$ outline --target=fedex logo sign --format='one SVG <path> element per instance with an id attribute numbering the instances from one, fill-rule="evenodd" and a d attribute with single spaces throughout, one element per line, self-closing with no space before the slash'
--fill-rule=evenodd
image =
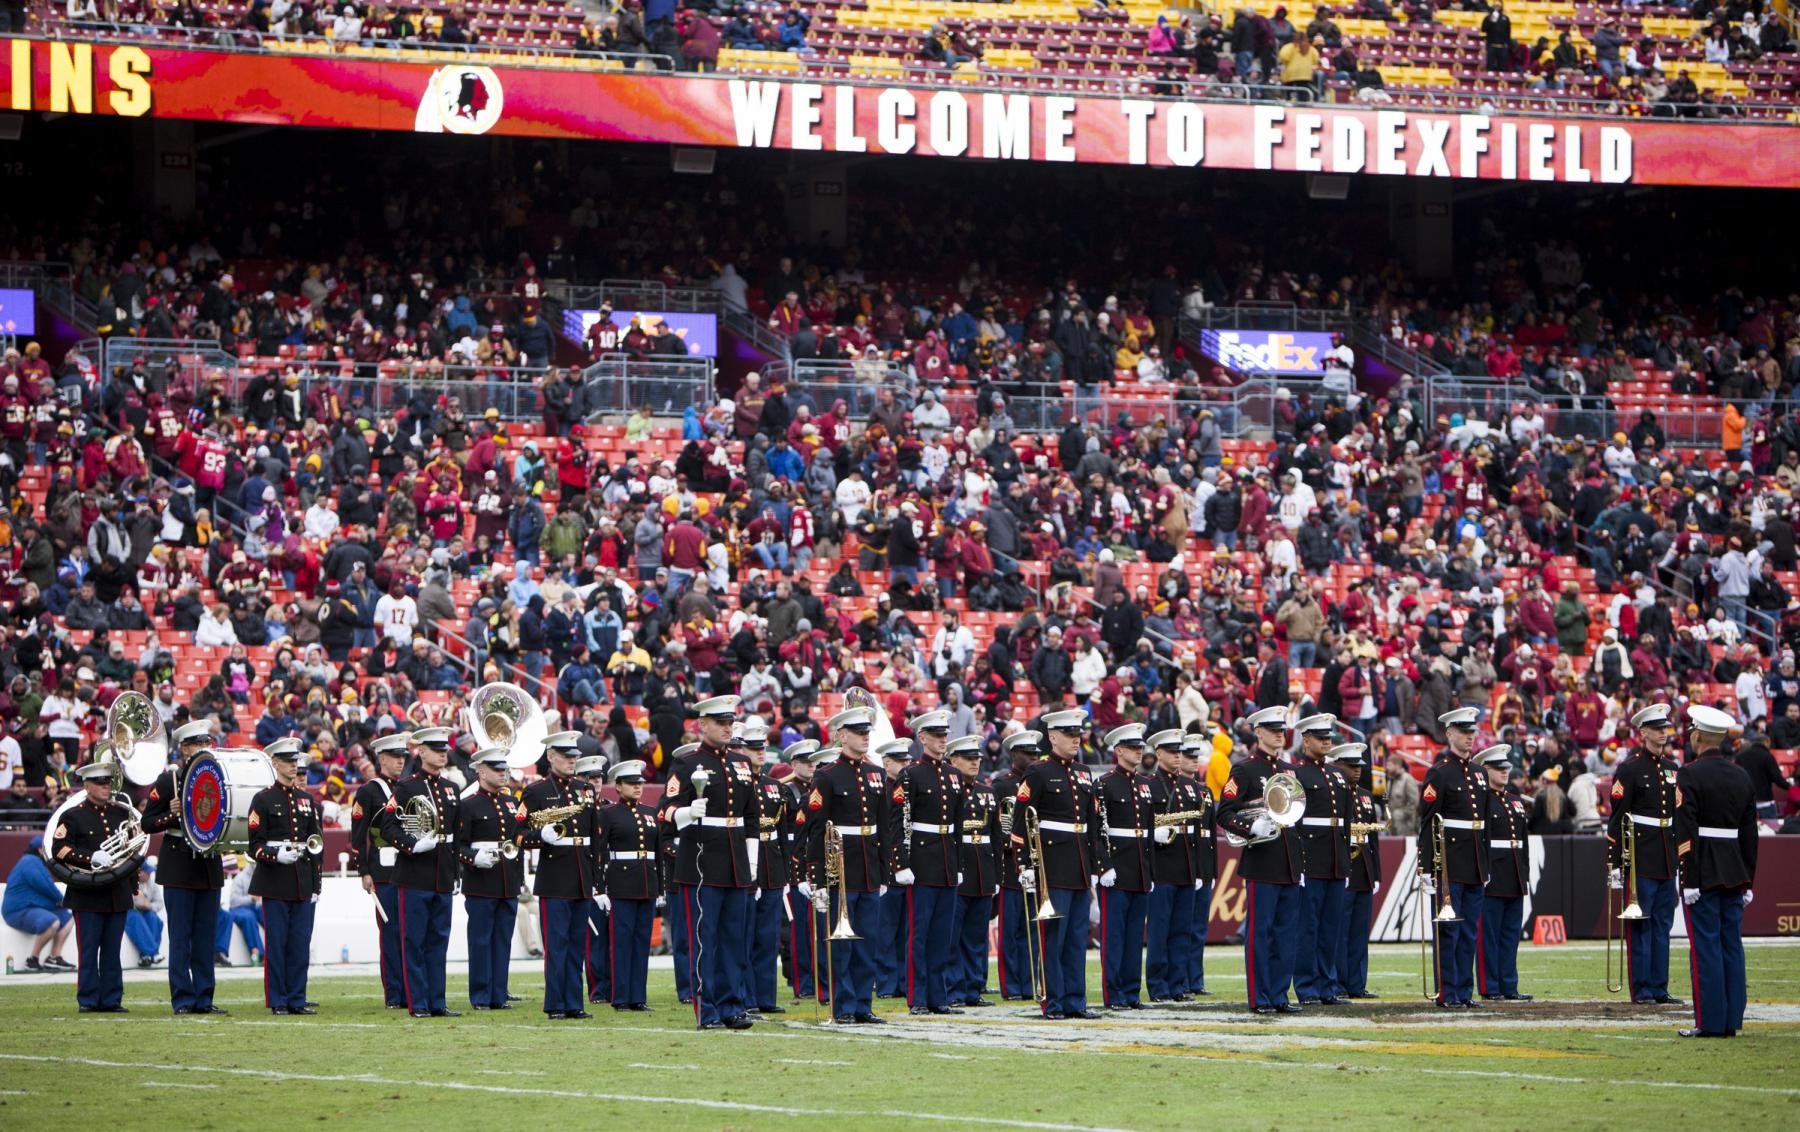
<path id="1" fill-rule="evenodd" d="M 1207 330 L 1202 333 L 1201 342 L 1203 352 L 1227 367 L 1242 371 L 1300 375 L 1322 375 L 1324 356 L 1331 347 L 1330 334 L 1314 332 L 1280 332 L 1237 330 Z"/>

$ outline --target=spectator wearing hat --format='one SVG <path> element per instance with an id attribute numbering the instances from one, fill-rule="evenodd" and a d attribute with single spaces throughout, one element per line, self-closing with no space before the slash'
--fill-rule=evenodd
<path id="1" fill-rule="evenodd" d="M 32 836 L 26 848 L 7 876 L 3 901 L 0 905 L 0 919 L 9 927 L 32 937 L 30 948 L 22 961 L 24 972 L 36 972 L 75 969 L 60 956 L 73 927 L 74 913 L 63 906 L 63 896 L 45 862 L 44 840 L 41 834 Z M 14 780 L 14 792 L 22 788 L 23 777 Z"/>
<path id="2" fill-rule="evenodd" d="M 164 905 L 161 888 L 154 881 L 156 866 L 147 858 L 138 868 L 137 887 L 132 897 L 132 908 L 126 913 L 125 934 L 139 954 L 138 963 L 139 968 L 149 968 L 162 962 L 162 941 L 164 929 Z"/>

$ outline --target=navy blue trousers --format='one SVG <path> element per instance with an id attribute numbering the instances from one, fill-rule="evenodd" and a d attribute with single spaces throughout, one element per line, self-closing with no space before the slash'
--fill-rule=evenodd
<path id="1" fill-rule="evenodd" d="M 747 1010 L 747 957 L 746 934 L 749 929 L 749 901 L 752 889 L 703 885 L 689 887 L 685 893 L 689 905 L 696 976 L 694 1002 L 699 1025 L 725 1021 L 743 1014 Z"/>
<path id="2" fill-rule="evenodd" d="M 1288 1002 L 1288 991 L 1294 977 L 1298 929 L 1304 890 L 1301 886 L 1261 882 L 1248 882 L 1249 902 L 1245 925 L 1245 948 L 1247 999 L 1251 1007 L 1274 1007 Z"/>
<path id="3" fill-rule="evenodd" d="M 1185 988 L 1190 993 L 1205 991 L 1204 959 L 1206 942 L 1210 924 L 1210 911 L 1214 887 L 1212 882 L 1207 882 L 1194 892 L 1191 926 L 1192 945 L 1188 953 L 1188 975 Z"/>
<path id="4" fill-rule="evenodd" d="M 655 917 L 655 901 L 614 898 L 609 919 L 609 948 L 612 977 L 612 1002 L 616 1005 L 638 1005 L 647 1003 L 647 970 L 653 921 Z"/>
<path id="5" fill-rule="evenodd" d="M 468 957 L 468 991 L 470 1004 L 479 1007 L 503 1007 L 506 1001 L 510 958 L 518 901 L 513 898 L 506 899 L 465 896 L 467 919 L 466 933 Z"/>
<path id="6" fill-rule="evenodd" d="M 1149 994 L 1154 999 L 1168 999 L 1188 988 L 1188 951 L 1191 945 L 1195 903 L 1195 894 L 1190 884 L 1166 883 L 1154 884 L 1147 906 L 1147 981 Z"/>
<path id="7" fill-rule="evenodd" d="M 603 1003 L 612 1001 L 609 949 L 606 944 L 610 933 L 609 914 L 601 912 L 597 903 L 589 899 L 587 913 L 590 930 L 584 944 L 584 969 L 589 1002 Z"/>
<path id="8" fill-rule="evenodd" d="M 1745 959 L 1741 936 L 1743 907 L 1741 892 L 1714 889 L 1703 891 L 1696 902 L 1685 907 L 1689 938 L 1696 1028 L 1709 1033 L 1734 1032 L 1743 1028 L 1747 993 Z"/>
<path id="9" fill-rule="evenodd" d="M 1512 995 L 1518 993 L 1517 952 L 1522 934 L 1524 897 L 1500 897 L 1486 893 L 1483 900 L 1477 947 L 1479 962 L 1479 990 L 1483 995 Z"/>
<path id="10" fill-rule="evenodd" d="M 1434 942 L 1439 986 L 1438 1001 L 1448 1003 L 1469 1002 L 1474 994 L 1474 975 L 1477 936 L 1484 902 L 1484 890 L 1481 885 L 1452 882 L 1449 887 L 1452 904 L 1460 920 L 1438 925 Z M 1429 931 L 1435 926 L 1429 921 L 1423 926 Z"/>
<path id="11" fill-rule="evenodd" d="M 1342 936 L 1344 912 L 1349 893 L 1345 881 L 1310 877 L 1300 896 L 1302 909 L 1296 951 L 1294 989 L 1298 998 L 1303 1001 L 1335 997 L 1339 991 L 1336 964 L 1336 956 Z"/>
<path id="12" fill-rule="evenodd" d="M 819 945 L 818 934 L 818 917 L 809 900 L 801 896 L 797 887 L 791 886 L 785 891 L 789 912 L 788 934 L 789 938 L 791 987 L 796 1000 L 814 995 L 814 956 Z"/>
<path id="13" fill-rule="evenodd" d="M 977 1002 L 987 987 L 989 940 L 989 924 L 992 918 L 995 898 L 991 896 L 969 897 L 957 896 L 955 955 L 951 968 L 949 995 L 952 1004 Z"/>
<path id="14" fill-rule="evenodd" d="M 1143 979 L 1143 955 L 1147 916 L 1152 900 L 1152 893 L 1102 887 L 1098 890 L 1101 909 L 1101 939 L 1103 998 L 1106 1006 L 1121 1006 L 1140 1002 Z"/>
<path id="15" fill-rule="evenodd" d="M 858 1013 L 871 1013 L 877 977 L 876 956 L 879 949 L 878 926 L 885 924 L 881 898 L 878 893 L 848 892 L 847 899 L 851 927 L 862 939 L 821 943 L 822 951 L 828 946 L 831 958 L 829 983 L 831 1008 L 834 1018 L 842 1019 Z M 835 888 L 831 894 L 829 914 L 823 918 L 823 929 L 827 935 L 838 917 L 839 896 Z"/>
<path id="16" fill-rule="evenodd" d="M 400 908 L 401 902 L 400 888 L 395 883 L 376 883 L 374 896 L 387 917 L 385 921 L 377 915 L 381 977 L 385 1005 L 403 1007 L 407 1005 Z"/>
<path id="17" fill-rule="evenodd" d="M 220 909 L 219 890 L 192 890 L 165 886 L 163 890 L 169 937 L 168 962 L 172 1006 L 177 1009 L 203 1008 L 212 1005 L 215 985 L 215 946 Z"/>
<path id="18" fill-rule="evenodd" d="M 539 896 L 543 944 L 545 980 L 544 1009 L 545 1013 L 572 1013 L 583 1009 L 583 966 L 589 945 L 590 933 L 587 908 L 593 906 L 590 897 L 574 900 Z"/>
<path id="19" fill-rule="evenodd" d="M 941 1009 L 949 1004 L 948 982 L 956 936 L 956 890 L 952 887 L 927 886 L 916 884 L 905 888 L 907 966 L 905 990 L 909 1006 Z"/>
<path id="20" fill-rule="evenodd" d="M 121 952 L 126 916 L 125 912 L 107 913 L 78 911 L 74 914 L 78 948 L 78 1005 L 84 1008 L 108 1008 L 121 1005 L 123 988 Z"/>
<path id="21" fill-rule="evenodd" d="M 999 951 L 998 958 L 998 972 L 1000 991 L 1003 998 L 1019 1000 L 1030 999 L 1033 995 L 1030 967 L 1038 948 L 1037 934 L 1027 919 L 1023 890 L 1002 888 L 1000 898 L 1001 904 L 998 922 Z"/>
<path id="22" fill-rule="evenodd" d="M 1037 923 L 1039 941 L 1045 961 L 1045 998 L 1042 1004 L 1043 1012 L 1079 1013 L 1087 1009 L 1085 960 L 1090 926 L 1090 904 L 1087 890 L 1051 888 L 1050 893 L 1051 906 L 1060 914 L 1057 918 Z"/>
<path id="23" fill-rule="evenodd" d="M 1350 893 L 1350 903 L 1347 915 L 1342 954 L 1339 964 L 1340 980 L 1346 993 L 1361 994 L 1367 991 L 1369 940 L 1372 923 L 1372 893 L 1367 891 L 1357 892 Z"/>
<path id="24" fill-rule="evenodd" d="M 688 919 L 690 900 L 686 892 L 690 886 L 675 884 L 667 895 L 665 904 L 668 936 L 673 964 L 677 995 L 680 1002 L 687 1003 L 691 1000 L 694 976 L 692 952 L 692 934 Z"/>
<path id="25" fill-rule="evenodd" d="M 759 890 L 750 890 L 752 921 L 748 938 L 749 949 L 747 1002 L 757 1007 L 773 1007 L 779 1005 L 777 994 L 780 946 L 785 917 L 784 912 L 785 890 Z"/>
<path id="26" fill-rule="evenodd" d="M 263 933 L 265 938 L 264 969 L 265 1003 L 271 1008 L 301 1009 L 305 1004 L 311 940 L 315 909 L 310 900 L 287 901 L 264 897 L 262 907 Z"/>
<path id="27" fill-rule="evenodd" d="M 1637 884 L 1639 905 L 1648 918 L 1640 921 L 1624 921 L 1630 993 L 1633 1001 L 1651 1000 L 1668 994 L 1670 938 L 1680 885 L 1677 880 L 1640 878 Z"/>
<path id="28" fill-rule="evenodd" d="M 877 897 L 881 917 L 876 934 L 867 939 L 874 946 L 871 954 L 877 974 L 877 994 L 883 997 L 899 997 L 905 992 L 906 958 L 909 942 L 909 933 L 905 887 L 890 886 L 887 893 Z"/>

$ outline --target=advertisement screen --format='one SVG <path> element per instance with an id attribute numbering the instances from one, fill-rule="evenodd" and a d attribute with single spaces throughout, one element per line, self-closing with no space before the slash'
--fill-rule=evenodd
<path id="1" fill-rule="evenodd" d="M 681 337 L 686 345 L 688 356 L 718 358 L 718 316 L 703 313 L 614 310 L 610 319 L 617 332 L 609 340 L 603 339 L 599 344 L 602 353 L 622 349 L 623 340 L 633 319 L 639 319 L 647 331 L 658 326 Z M 590 328 L 599 320 L 600 311 L 568 309 L 564 311 L 563 334 L 575 343 L 586 343 Z"/>
<path id="2" fill-rule="evenodd" d="M 0 333 L 11 336 L 22 337 L 36 334 L 35 317 L 35 295 L 30 289 L 0 289 Z"/>
<path id="3" fill-rule="evenodd" d="M 1330 334 L 1318 332 L 1288 332 L 1245 330 L 1204 330 L 1201 336 L 1202 352 L 1226 367 L 1243 372 L 1303 376 L 1323 376 L 1325 355 L 1332 347 Z"/>

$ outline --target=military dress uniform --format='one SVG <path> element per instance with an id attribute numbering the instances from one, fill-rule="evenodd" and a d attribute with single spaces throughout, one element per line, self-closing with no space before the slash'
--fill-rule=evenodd
<path id="1" fill-rule="evenodd" d="M 95 886 L 67 885 L 62 906 L 74 913 L 78 948 L 78 1004 L 82 1012 L 122 1012 L 123 976 L 120 955 L 125 923 L 138 882 L 135 868 L 110 884 Z M 52 837 L 48 850 L 57 861 L 81 868 L 90 868 L 93 853 L 101 848 L 103 842 L 129 820 L 129 811 L 118 803 L 97 804 L 89 799 L 65 812 Z"/>
<path id="2" fill-rule="evenodd" d="M 596 834 L 597 812 L 589 803 L 589 785 L 577 777 L 549 774 L 528 785 L 522 799 L 529 824 L 532 814 L 579 805 L 577 813 L 561 820 L 561 834 L 552 834 L 554 842 L 544 839 L 549 827 L 527 829 L 525 846 L 540 850 L 534 892 L 538 899 L 542 928 L 545 980 L 544 1012 L 553 1018 L 583 1017 L 583 970 L 590 942 L 588 908 L 598 891 L 590 845 Z"/>
<path id="3" fill-rule="evenodd" d="M 377 919 L 381 979 L 385 1004 L 388 1008 L 403 1008 L 407 1005 L 405 989 L 400 920 L 400 890 L 397 883 L 397 849 L 382 838 L 379 819 L 394 796 L 395 782 L 379 775 L 359 787 L 353 797 L 350 837 L 351 866 L 359 875 L 370 880 L 380 912 Z"/>
<path id="4" fill-rule="evenodd" d="M 322 889 L 321 858 L 305 851 L 304 844 L 312 835 L 324 833 L 318 804 L 302 785 L 287 786 L 277 783 L 254 795 L 248 816 L 249 854 L 256 864 L 250 883 L 250 894 L 262 897 L 265 1003 L 276 1014 L 313 1013 L 305 1001 L 316 900 Z M 285 863 L 281 859 L 284 847 L 298 852 L 298 857 Z"/>
<path id="5" fill-rule="evenodd" d="M 1297 1013 L 1299 1006 L 1288 1003 L 1288 989 L 1293 980 L 1297 955 L 1296 942 L 1304 877 L 1299 832 L 1282 827 L 1270 839 L 1242 847 L 1239 869 L 1249 891 L 1244 930 L 1248 1005 L 1255 1012 Z M 1279 771 L 1273 759 L 1258 748 L 1233 767 L 1222 791 L 1216 826 L 1248 841 L 1254 835 L 1255 813 L 1245 815 L 1245 810 L 1263 803 L 1265 782 Z M 1249 719 L 1253 727 L 1286 728 L 1284 707 L 1255 712 Z"/>
<path id="6" fill-rule="evenodd" d="M 917 762 L 903 769 L 891 793 L 891 805 L 902 817 L 903 826 L 891 849 L 893 874 L 905 887 L 906 956 L 905 993 L 911 1010 L 942 1013 L 950 1009 L 949 985 L 956 945 L 956 899 L 961 876 L 960 826 L 966 806 L 966 788 L 959 773 L 949 766 L 946 758 L 923 753 Z"/>
<path id="7" fill-rule="evenodd" d="M 1484 834 L 1488 789 L 1482 770 L 1469 760 L 1448 752 L 1428 770 L 1421 795 L 1417 859 L 1421 870 L 1436 883 L 1441 873 L 1447 873 L 1450 900 L 1458 919 L 1442 925 L 1433 938 L 1439 945 L 1436 961 L 1439 1006 L 1473 1006 L 1476 937 L 1482 914 L 1484 888 L 1488 873 L 1488 850 Z M 1441 869 L 1436 853 L 1434 827 L 1439 818 L 1443 821 L 1447 858 Z M 1422 929 L 1432 931 L 1433 925 L 1427 922 Z"/>
<path id="8" fill-rule="evenodd" d="M 163 890 L 169 937 L 168 962 L 172 1006 L 176 1014 L 214 1013 L 216 939 L 224 877 L 223 861 L 218 854 L 197 854 L 182 833 L 176 767 L 170 766 L 152 784 L 142 815 L 144 831 L 163 834 L 157 857 L 156 880 Z"/>
<path id="9" fill-rule="evenodd" d="M 588 936 L 584 939 L 584 970 L 587 1001 L 592 1004 L 608 1003 L 612 1001 L 610 950 L 606 943 L 610 935 L 609 903 L 599 899 L 597 890 L 596 897 L 587 903 Z M 583 787 L 588 804 L 594 811 L 596 836 L 588 842 L 591 875 L 595 878 L 596 891 L 601 884 L 603 871 L 598 858 L 598 831 L 601 818 L 610 806 L 603 794 L 600 780 L 605 770 L 605 755 L 591 755 L 577 758 L 575 773 L 577 782 Z M 577 733 L 569 733 L 572 742 Z"/>
<path id="10" fill-rule="evenodd" d="M 1678 807 L 1676 785 L 1680 764 L 1671 754 L 1658 758 L 1640 744 L 1615 768 L 1608 832 L 1609 868 L 1620 871 L 1621 884 L 1632 884 L 1632 870 L 1625 869 L 1624 850 L 1625 827 L 1628 822 L 1635 838 L 1636 899 L 1647 917 L 1639 921 L 1624 921 L 1629 991 L 1633 1002 L 1650 1003 L 1669 999 L 1669 944 L 1678 897 L 1679 869 L 1674 828 Z M 1668 705 L 1657 705 L 1633 716 L 1634 727 L 1667 719 Z"/>
<path id="11" fill-rule="evenodd" d="M 887 842 L 886 884 L 877 899 L 880 920 L 873 938 L 872 957 L 876 966 L 876 995 L 881 998 L 905 998 L 911 933 L 908 913 L 908 886 L 897 884 L 893 845 L 900 833 L 891 830 Z M 899 749 L 898 758 L 910 760 L 911 742 L 897 739 L 893 746 Z M 883 773 L 890 800 L 898 780 L 898 774 L 887 774 L 884 765 Z M 872 750 L 873 762 L 886 763 L 881 750 Z M 896 806 L 895 822 L 901 820 Z"/>
<path id="12" fill-rule="evenodd" d="M 1210 926 L 1212 901 L 1217 872 L 1217 855 L 1214 828 L 1216 809 L 1212 795 L 1203 778 L 1183 774 L 1178 781 L 1177 811 L 1198 812 L 1201 816 L 1178 828 L 1178 835 L 1185 834 L 1187 852 L 1195 878 L 1192 886 L 1193 906 L 1189 921 L 1189 944 L 1186 954 L 1186 979 L 1182 987 L 1188 995 L 1208 995 L 1204 970 L 1206 942 Z M 1181 900 L 1177 891 L 1174 906 L 1179 911 Z"/>
<path id="13" fill-rule="evenodd" d="M 1022 854 L 1009 837 L 1003 836 L 999 844 L 1000 886 L 997 926 L 997 975 L 1002 1000 L 1024 1000 L 1032 997 L 1032 967 L 1036 964 L 1039 940 L 1034 926 L 1028 921 L 1019 873 L 1023 866 Z M 1019 777 L 1008 769 L 992 779 L 995 798 L 1004 807 L 1013 808 Z M 1019 733 L 1002 742 L 1006 751 L 1025 750 L 1035 759 L 1041 752 L 1042 735 L 1034 731 Z M 1022 815 L 1014 808 L 1011 821 L 1017 824 Z"/>
<path id="14" fill-rule="evenodd" d="M 781 784 L 785 821 L 783 842 L 787 849 L 788 884 L 785 895 L 788 908 L 788 943 L 790 984 L 795 1000 L 813 996 L 815 959 L 819 945 L 818 918 L 813 912 L 810 901 L 800 893 L 799 886 L 806 876 L 803 816 L 810 781 L 803 782 L 797 775 L 792 775 Z M 820 746 L 816 740 L 804 739 L 789 745 L 781 752 L 781 759 L 791 767 L 804 762 L 809 764 Z"/>
<path id="15" fill-rule="evenodd" d="M 1353 806 L 1349 780 L 1333 766 L 1304 757 L 1293 768 L 1306 794 L 1306 810 L 1298 829 L 1306 885 L 1303 894 L 1294 983 L 1299 1002 L 1335 1004 L 1342 991 L 1337 963 L 1349 900 L 1350 844 L 1348 825 Z"/>
<path id="16" fill-rule="evenodd" d="M 400 892 L 403 986 L 408 1010 L 414 1017 L 451 1015 L 446 1002 L 446 965 L 459 863 L 455 843 L 459 802 L 457 785 L 441 775 L 428 774 L 421 769 L 400 782 L 379 820 L 380 836 L 401 851 L 395 875 Z M 435 816 L 436 833 L 432 845 L 406 831 L 399 817 L 417 799 L 424 799 Z"/>
<path id="17" fill-rule="evenodd" d="M 665 935 L 668 940 L 673 963 L 678 1002 L 685 1005 L 691 1003 L 694 978 L 694 967 L 691 946 L 692 936 L 687 917 L 691 902 L 676 876 L 676 858 L 679 841 L 673 815 L 678 807 L 666 793 L 659 814 L 659 822 L 665 897 Z M 699 750 L 699 744 L 686 744 L 671 753 L 665 782 L 673 782 L 685 769 L 692 769 L 693 754 Z"/>
<path id="18" fill-rule="evenodd" d="M 519 896 L 523 884 L 524 862 L 522 853 L 510 860 L 499 853 L 501 844 L 521 844 L 525 807 L 508 792 L 492 792 L 480 787 L 458 800 L 455 848 L 463 867 L 462 886 L 465 906 L 470 1000 L 473 1009 L 508 1009 L 508 975 Z"/>
<path id="19" fill-rule="evenodd" d="M 974 1006 L 987 1005 L 982 998 L 988 979 L 989 926 L 995 915 L 1001 868 L 999 853 L 1001 841 L 997 798 L 992 787 L 977 780 L 965 781 L 965 805 L 960 830 L 960 882 L 958 886 L 954 959 L 951 966 L 949 1000 L 952 1005 Z M 952 742 L 952 752 L 958 742 L 979 745 L 979 737 L 971 736 Z"/>
<path id="20" fill-rule="evenodd" d="M 617 1010 L 647 1011 L 647 971 L 656 901 L 662 894 L 660 859 L 660 832 L 655 809 L 640 803 L 628 805 L 622 802 L 600 810 L 597 843 L 603 891 L 610 905 L 608 946 L 613 1008 Z M 632 762 L 615 767 L 615 775 L 632 769 Z M 635 764 L 641 774 L 642 763 Z"/>
<path id="21" fill-rule="evenodd" d="M 1747 773 L 1717 747 L 1701 751 L 1678 772 L 1676 838 L 1689 940 L 1695 1016 L 1695 1027 L 1681 1032 L 1686 1037 L 1732 1036 L 1743 1027 L 1747 995 L 1745 961 L 1741 935 L 1743 908 L 1749 903 L 1757 864 L 1759 828 L 1753 787 Z M 1721 737 L 1735 724 L 1729 715 L 1711 708 L 1691 707 L 1687 710 L 1696 728 Z"/>
<path id="22" fill-rule="evenodd" d="M 843 887 L 851 926 L 862 939 L 829 941 L 828 995 L 835 1022 L 872 1020 L 876 977 L 874 932 L 879 921 L 880 890 L 887 884 L 890 840 L 897 835 L 898 818 L 890 818 L 891 789 L 882 770 L 843 752 L 838 760 L 814 774 L 803 817 L 807 845 L 806 858 L 809 886 L 813 892 L 828 891 L 823 930 L 828 934 L 840 915 L 838 886 L 827 886 L 825 855 L 826 828 L 835 827 L 843 841 Z M 846 712 L 833 719 L 832 730 L 844 725 L 837 722 Z"/>
<path id="23" fill-rule="evenodd" d="M 1367 987 L 1370 936 L 1372 928 L 1373 900 L 1381 885 L 1380 833 L 1372 830 L 1352 839 L 1349 878 L 1349 905 L 1346 913 L 1342 952 L 1338 963 L 1339 979 L 1345 996 L 1352 999 L 1372 997 Z M 1354 798 L 1350 822 L 1374 826 L 1380 822 L 1372 792 L 1359 782 L 1354 788 Z M 1347 744 L 1333 750 L 1333 760 L 1362 762 L 1363 744 Z"/>
<path id="24" fill-rule="evenodd" d="M 1045 996 L 1039 1007 L 1046 1018 L 1089 1017 L 1086 993 L 1086 953 L 1090 922 L 1089 885 L 1095 874 L 1095 838 L 1100 816 L 1093 787 L 1079 769 L 1053 753 L 1051 757 L 1026 768 L 1015 791 L 1016 807 L 1030 807 L 1036 813 L 1044 860 L 1032 862 L 1024 835 L 1022 810 L 1016 813 L 1011 840 L 1027 868 L 1042 867 L 1041 884 L 1046 885 L 1057 918 L 1034 923 L 1044 963 Z M 1061 713 L 1049 713 L 1044 720 L 1053 730 Z"/>
<path id="25" fill-rule="evenodd" d="M 699 1027 L 740 1026 L 748 1009 L 747 937 L 750 925 L 750 899 L 757 881 L 752 848 L 761 818 L 760 794 L 747 761 L 731 758 L 727 751 L 701 745 L 689 762 L 678 770 L 665 791 L 665 811 L 690 810 L 703 798 L 705 813 L 694 817 L 678 834 L 675 879 L 682 888 L 695 979 L 693 998 Z M 705 791 L 695 789 L 695 774 L 706 771 Z M 704 715 L 708 700 L 698 705 Z"/>
<path id="26" fill-rule="evenodd" d="M 1117 766 L 1099 776 L 1096 787 L 1101 829 L 1096 844 L 1099 859 L 1103 1004 L 1110 1009 L 1142 1009 L 1143 957 L 1147 917 L 1155 879 L 1155 804 L 1148 776 L 1127 772 Z M 1137 742 L 1142 743 L 1141 725 L 1127 725 L 1137 729 Z"/>
<path id="27" fill-rule="evenodd" d="M 1525 901 L 1529 893 L 1529 810 L 1520 793 L 1510 788 L 1503 791 L 1488 790 L 1484 831 L 1488 853 L 1488 879 L 1485 887 L 1477 945 L 1479 990 L 1484 998 L 1521 999 L 1518 982 L 1517 954 L 1522 935 Z M 1498 756 L 1510 765 L 1505 752 Z"/>
<path id="28" fill-rule="evenodd" d="M 749 935 L 749 1001 L 762 1013 L 785 1013 L 777 1001 L 777 991 L 782 930 L 787 911 L 785 906 L 790 882 L 792 813 L 790 796 L 783 783 L 765 772 L 756 776 L 755 787 L 760 796 L 761 812 L 757 834 L 759 845 L 756 885 L 750 897 L 753 921 Z"/>

